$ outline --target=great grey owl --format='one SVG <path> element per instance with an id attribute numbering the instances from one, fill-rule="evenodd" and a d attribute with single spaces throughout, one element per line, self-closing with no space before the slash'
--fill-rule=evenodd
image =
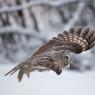
<path id="1" fill-rule="evenodd" d="M 95 44 L 95 30 L 92 30 L 87 27 L 80 27 L 76 28 L 72 28 L 68 31 L 64 31 L 63 33 L 58 34 L 58 36 L 56 37 L 54 37 L 45 44 L 42 46 L 28 59 L 19 64 L 6 74 L 5 75 L 11 74 L 10 75 L 14 74 L 18 69 L 19 71 L 18 76 L 18 80 L 21 81 L 23 76 L 23 74 L 25 74 L 29 77 L 30 72 L 37 70 L 40 71 L 48 70 L 52 70 L 58 74 L 58 75 L 61 74 L 62 70 L 62 68 L 63 68 L 69 65 L 71 62 L 70 52 L 77 54 L 82 53 L 80 52 L 85 51 L 91 49 Z"/>

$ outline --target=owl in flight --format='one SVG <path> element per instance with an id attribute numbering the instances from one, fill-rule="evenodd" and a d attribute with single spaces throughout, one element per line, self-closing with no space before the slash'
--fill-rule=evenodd
<path id="1" fill-rule="evenodd" d="M 77 54 L 81 53 L 82 51 L 86 51 L 92 48 L 95 44 L 95 30 L 91 30 L 87 27 L 80 27 L 76 28 L 72 28 L 68 31 L 64 31 L 64 32 L 57 35 L 57 37 L 54 37 L 45 44 L 43 45 L 28 59 L 19 64 L 10 71 L 9 72 L 5 74 L 5 76 L 9 74 L 11 75 L 15 73 L 15 72 L 19 70 L 18 76 L 18 80 L 21 81 L 23 76 L 23 74 L 25 74 L 29 77 L 30 72 L 32 72 L 36 70 L 40 71 L 51 70 L 52 70 L 58 74 L 58 75 L 61 74 L 62 70 L 62 68 L 63 68 L 71 64 L 71 61 L 70 52 Z"/>

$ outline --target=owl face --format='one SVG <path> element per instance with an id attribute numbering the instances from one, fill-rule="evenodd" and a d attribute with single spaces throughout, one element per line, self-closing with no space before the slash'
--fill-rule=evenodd
<path id="1" fill-rule="evenodd" d="M 69 52 L 68 51 L 66 52 L 62 52 L 62 56 L 61 59 L 63 63 L 64 68 L 65 66 L 69 66 L 72 62 L 72 58 Z"/>

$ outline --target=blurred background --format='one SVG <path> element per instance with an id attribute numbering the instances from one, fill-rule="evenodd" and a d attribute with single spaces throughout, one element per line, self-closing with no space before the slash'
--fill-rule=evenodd
<path id="1" fill-rule="evenodd" d="M 53 95 L 51 94 L 59 95 L 57 94 L 64 95 L 62 94 L 71 95 L 86 95 L 95 95 L 95 90 L 94 92 L 95 84 L 95 48 L 89 51 L 83 52 L 82 54 L 76 55 L 73 54 L 73 64 L 71 68 L 71 70 L 64 70 L 62 74 L 63 75 L 58 76 L 51 71 L 50 72 L 52 73 L 46 72 L 44 73 L 34 72 L 31 74 L 31 78 L 29 80 L 25 79 L 22 83 L 18 84 L 14 78 L 14 75 L 13 77 L 7 76 L 9 77 L 4 77 L 4 74 L 13 67 L 18 64 L 22 61 L 30 57 L 36 49 L 53 37 L 57 35 L 58 33 L 62 33 L 64 30 L 68 30 L 72 27 L 83 26 L 88 26 L 93 29 L 95 26 L 95 0 L 0 0 L 0 83 L 2 86 L 0 87 L 1 91 L 1 95 L 27 95 L 25 94 L 31 95 L 31 94 L 35 95 L 39 94 L 40 95 Z"/>

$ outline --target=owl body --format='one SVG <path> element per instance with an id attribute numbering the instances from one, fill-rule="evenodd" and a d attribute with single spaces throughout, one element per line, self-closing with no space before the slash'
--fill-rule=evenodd
<path id="1" fill-rule="evenodd" d="M 58 74 L 58 75 L 61 74 L 62 70 L 62 68 L 63 68 L 71 63 L 72 63 L 71 60 L 70 52 L 77 54 L 82 53 L 80 52 L 88 50 L 94 47 L 95 43 L 95 30 L 92 30 L 87 27 L 79 27 L 77 28 L 72 28 L 68 31 L 64 31 L 63 33 L 58 34 L 58 36 L 57 37 L 53 37 L 53 39 L 49 40 L 46 44 L 42 45 L 30 58 L 24 61 L 15 67 L 10 71 L 6 74 L 5 75 L 11 74 L 11 75 L 15 73 L 18 69 L 19 70 L 18 77 L 19 81 L 21 81 L 23 76 L 23 74 L 27 74 L 29 78 L 30 71 L 31 72 L 32 72 L 36 70 L 41 71 L 48 70 L 52 70 Z"/>
<path id="2" fill-rule="evenodd" d="M 23 72 L 27 75 L 29 76 L 29 73 L 37 70 L 40 71 L 44 71 L 51 70 L 51 69 L 57 73 L 58 74 L 60 74 L 62 72 L 62 68 L 63 68 L 68 65 L 71 61 L 71 58 L 69 53 L 71 53 L 69 51 L 59 50 L 61 51 L 49 50 L 51 51 L 47 51 L 47 52 L 40 55 L 36 56 L 36 58 L 27 59 L 27 63 L 26 61 L 21 64 L 25 66 L 21 66 L 23 67 Z M 28 61 L 28 66 L 27 64 Z"/>

